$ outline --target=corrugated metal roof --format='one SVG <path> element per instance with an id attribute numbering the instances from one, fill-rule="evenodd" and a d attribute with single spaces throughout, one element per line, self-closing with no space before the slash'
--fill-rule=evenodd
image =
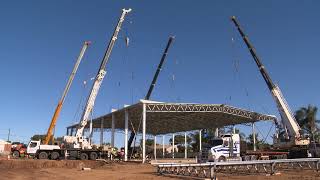
<path id="1" fill-rule="evenodd" d="M 260 121 L 276 121 L 276 117 L 272 115 L 267 115 L 222 104 L 208 104 L 186 103 L 169 103 L 153 101 L 140 100 L 137 104 L 131 105 L 94 119 L 93 122 L 93 128 L 97 129 L 101 129 L 101 123 L 103 120 L 103 129 L 111 129 L 112 116 L 115 116 L 115 128 L 119 130 L 124 130 L 125 123 L 124 119 L 125 115 L 125 111 L 128 111 L 129 117 L 129 130 L 135 129 L 135 131 L 142 132 L 142 122 L 141 124 L 142 117 L 143 103 L 146 107 L 146 133 L 154 135 L 173 133 L 180 132 L 203 129 L 221 127 L 229 125 L 249 123 Z M 71 127 L 76 127 L 76 125 L 72 125 Z M 87 126 L 89 129 L 89 124 Z"/>

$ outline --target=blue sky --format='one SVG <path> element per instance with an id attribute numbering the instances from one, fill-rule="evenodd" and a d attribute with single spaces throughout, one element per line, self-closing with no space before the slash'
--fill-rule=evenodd
<path id="1" fill-rule="evenodd" d="M 2 2 L 0 9 L 0 33 L 1 39 L 0 48 L 1 116 L 0 138 L 6 138 L 7 129 L 11 128 L 13 134 L 12 138 L 28 141 L 29 137 L 36 133 L 45 133 L 50 122 L 53 112 L 77 57 L 84 40 L 91 40 L 92 44 L 87 50 L 66 100 L 56 127 L 56 135 L 64 135 L 66 131 L 65 127 L 80 120 L 76 112 L 81 98 L 85 98 L 89 88 L 83 88 L 83 81 L 89 79 L 95 75 L 119 16 L 122 8 L 129 7 L 133 9 L 126 19 L 107 66 L 108 72 L 99 93 L 94 110 L 94 116 L 106 114 L 114 108 L 133 103 L 144 97 L 169 36 L 175 34 L 176 38 L 152 96 L 153 100 L 176 102 L 223 103 L 259 112 L 279 115 L 274 102 L 246 47 L 229 19 L 233 15 L 237 16 L 242 26 L 252 42 L 274 81 L 278 83 L 293 110 L 309 104 L 320 106 L 319 62 L 320 22 L 319 1 L 226 1 L 109 1 L 33 1 L 18 1 Z M 271 125 L 262 123 L 259 128 L 265 132 Z M 124 39 L 127 35 L 130 39 L 130 46 L 126 48 Z M 237 69 L 233 66 L 236 61 L 239 65 Z M 130 78 L 133 72 L 134 78 Z M 122 141 L 116 144 L 122 145 Z"/>

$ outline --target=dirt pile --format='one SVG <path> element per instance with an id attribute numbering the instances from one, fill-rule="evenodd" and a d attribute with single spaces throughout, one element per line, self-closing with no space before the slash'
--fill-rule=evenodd
<path id="1" fill-rule="evenodd" d="M 22 169 L 43 168 L 65 168 L 72 169 L 77 168 L 75 169 L 90 168 L 96 168 L 101 167 L 106 165 L 106 163 L 104 162 L 89 161 L 69 160 L 61 160 L 57 161 L 49 160 L 35 160 L 31 159 L 25 160 L 13 159 L 15 160 L 0 160 L 0 169 Z"/>

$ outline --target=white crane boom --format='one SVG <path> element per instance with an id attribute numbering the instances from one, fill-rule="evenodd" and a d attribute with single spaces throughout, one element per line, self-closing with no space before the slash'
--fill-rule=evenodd
<path id="1" fill-rule="evenodd" d="M 130 9 L 122 9 L 122 13 L 115 29 L 112 37 L 110 41 L 99 69 L 94 82 L 89 96 L 82 115 L 81 118 L 80 122 L 77 127 L 75 138 L 71 138 L 73 142 L 75 148 L 90 149 L 92 148 L 90 144 L 87 140 L 87 139 L 83 137 L 83 133 L 84 129 L 88 122 L 90 114 L 94 106 L 95 100 L 99 91 L 102 82 L 106 74 L 106 65 L 107 63 L 118 35 L 125 17 L 127 13 L 128 13 L 132 10 Z M 65 136 L 65 140 L 68 142 L 67 138 L 71 139 L 70 138 Z"/>
<path id="2" fill-rule="evenodd" d="M 257 54 L 254 47 L 251 44 L 248 38 L 244 33 L 241 28 L 234 15 L 231 19 L 234 23 L 248 48 L 260 71 L 260 72 L 264 79 L 273 97 L 276 102 L 282 121 L 283 128 L 284 128 L 286 132 L 286 136 L 289 141 L 284 142 L 280 142 L 278 137 L 277 139 L 277 143 L 281 145 L 278 145 L 284 147 L 289 147 L 293 145 L 297 145 L 298 146 L 303 145 L 307 145 L 310 143 L 309 139 L 303 137 L 300 132 L 301 132 L 301 128 L 297 122 L 293 114 L 290 109 L 290 108 L 282 94 L 282 93 L 279 87 L 273 83 L 265 68 Z"/>

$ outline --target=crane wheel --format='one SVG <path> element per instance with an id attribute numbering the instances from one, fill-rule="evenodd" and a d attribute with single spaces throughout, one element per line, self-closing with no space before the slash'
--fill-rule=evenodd
<path id="1" fill-rule="evenodd" d="M 38 158 L 41 159 L 48 159 L 48 155 L 47 152 L 43 151 L 39 153 Z"/>
<path id="2" fill-rule="evenodd" d="M 14 158 L 19 158 L 20 156 L 20 152 L 16 150 L 15 150 L 12 155 Z"/>
<path id="3" fill-rule="evenodd" d="M 218 162 L 225 162 L 226 161 L 226 157 L 222 156 L 221 155 L 218 159 Z"/>
<path id="4" fill-rule="evenodd" d="M 96 152 L 91 152 L 90 155 L 90 160 L 96 160 L 98 155 L 97 154 Z"/>
<path id="5" fill-rule="evenodd" d="M 81 153 L 80 158 L 82 160 L 88 160 L 88 155 L 85 153 Z"/>
<path id="6" fill-rule="evenodd" d="M 51 154 L 51 158 L 49 159 L 53 160 L 57 160 L 59 157 L 61 155 L 57 152 L 52 152 Z"/>

